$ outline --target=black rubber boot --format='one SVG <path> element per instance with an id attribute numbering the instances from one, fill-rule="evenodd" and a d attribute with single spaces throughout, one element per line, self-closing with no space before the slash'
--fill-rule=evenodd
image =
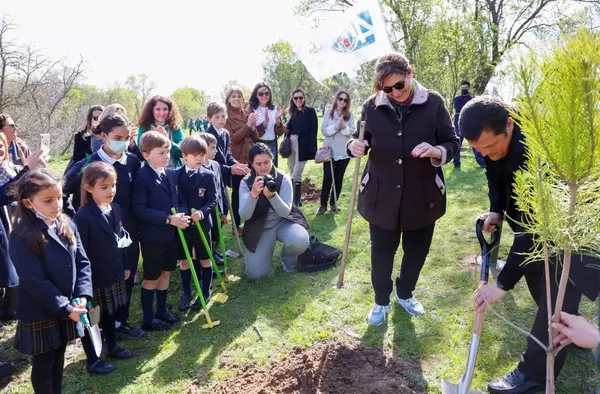
<path id="1" fill-rule="evenodd" d="M 294 199 L 293 203 L 298 207 L 300 207 L 302 206 L 301 197 L 301 189 L 302 183 L 300 182 L 294 182 Z"/>

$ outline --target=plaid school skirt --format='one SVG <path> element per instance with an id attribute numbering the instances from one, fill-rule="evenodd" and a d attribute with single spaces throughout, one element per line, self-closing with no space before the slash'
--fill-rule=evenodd
<path id="1" fill-rule="evenodd" d="M 14 341 L 14 348 L 22 353 L 32 355 L 38 355 L 53 350 L 57 349 L 70 341 L 79 338 L 76 327 L 76 323 L 67 317 L 50 320 L 36 321 L 18 321 Z"/>
<path id="2" fill-rule="evenodd" d="M 102 288 L 96 287 L 93 288 L 93 295 L 92 304 L 94 307 L 99 305 L 100 307 L 101 315 L 114 315 L 120 307 L 127 304 L 127 296 L 125 282 L 118 279 L 114 284 Z"/>

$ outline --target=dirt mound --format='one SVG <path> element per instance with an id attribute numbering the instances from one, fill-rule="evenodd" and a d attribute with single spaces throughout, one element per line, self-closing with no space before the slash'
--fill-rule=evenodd
<path id="1" fill-rule="evenodd" d="M 236 376 L 212 388 L 200 387 L 196 384 L 189 387 L 188 394 L 200 393 L 204 390 L 213 394 L 232 394 L 236 393 L 253 394 L 277 394 L 281 393 L 316 394 L 376 394 L 416 394 L 425 392 L 410 381 L 411 365 L 388 355 L 379 349 L 359 348 L 352 348 L 337 342 L 327 342 L 305 350 L 297 347 L 287 356 L 265 368 L 259 369 L 253 366 L 241 367 Z"/>
<path id="2" fill-rule="evenodd" d="M 317 188 L 315 184 L 311 182 L 311 178 L 307 178 L 303 180 L 301 187 L 302 200 L 303 202 L 308 201 L 316 201 L 320 199 L 320 194 L 321 190 Z"/>

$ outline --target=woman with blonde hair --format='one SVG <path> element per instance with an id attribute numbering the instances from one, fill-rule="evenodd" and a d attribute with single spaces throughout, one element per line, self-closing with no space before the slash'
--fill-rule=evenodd
<path id="1" fill-rule="evenodd" d="M 242 90 L 238 87 L 234 86 L 228 90 L 226 96 L 227 120 L 224 127 L 230 132 L 231 144 L 230 148 L 233 156 L 239 163 L 248 164 L 248 153 L 253 144 L 258 141 L 259 137 L 256 125 L 258 117 L 258 113 L 254 112 L 249 114 L 244 108 L 244 99 Z M 243 175 L 232 175 L 232 208 L 235 224 L 235 231 L 241 236 L 241 221 L 239 213 L 239 188 Z"/>

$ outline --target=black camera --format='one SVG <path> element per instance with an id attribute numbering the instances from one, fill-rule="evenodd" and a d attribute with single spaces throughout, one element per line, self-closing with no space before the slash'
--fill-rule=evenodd
<path id="1" fill-rule="evenodd" d="M 263 181 L 266 188 L 271 192 L 275 192 L 277 188 L 277 184 L 274 178 L 274 177 L 269 174 L 268 174 L 264 176 L 263 177 Z"/>

